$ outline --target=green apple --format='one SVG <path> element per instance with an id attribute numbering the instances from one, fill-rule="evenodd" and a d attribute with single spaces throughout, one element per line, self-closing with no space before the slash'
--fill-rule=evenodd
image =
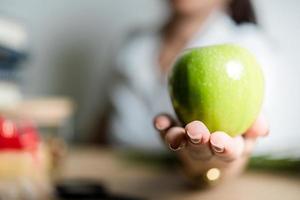
<path id="1" fill-rule="evenodd" d="M 169 81 L 169 91 L 174 109 L 179 119 L 184 125 L 194 120 L 200 120 L 206 125 L 211 132 L 218 131 L 223 131 L 231 136 L 235 136 L 243 133 L 252 125 L 260 111 L 263 99 L 264 87 L 264 80 L 261 68 L 255 57 L 246 49 L 234 44 L 223 44 L 189 49 L 182 53 L 175 63 L 170 74 Z"/>

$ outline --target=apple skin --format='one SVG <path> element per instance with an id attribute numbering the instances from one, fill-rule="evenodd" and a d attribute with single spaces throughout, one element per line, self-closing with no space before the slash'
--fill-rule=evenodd
<path id="1" fill-rule="evenodd" d="M 176 61 L 171 71 L 169 78 L 169 92 L 174 109 L 180 121 L 185 125 L 190 122 L 196 120 L 202 121 L 208 128 L 212 132 L 219 131 L 223 131 L 232 136 L 236 136 L 242 134 L 253 124 L 261 109 L 264 92 L 264 77 L 260 66 L 253 55 L 246 49 L 234 44 L 223 44 L 190 49 L 183 52 Z"/>

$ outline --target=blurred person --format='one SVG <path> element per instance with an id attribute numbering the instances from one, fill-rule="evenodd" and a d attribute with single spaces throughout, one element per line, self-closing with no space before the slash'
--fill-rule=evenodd
<path id="1" fill-rule="evenodd" d="M 113 108 L 110 119 L 108 136 L 111 143 L 120 148 L 130 148 L 159 153 L 163 151 L 164 144 L 177 154 L 184 167 L 186 174 L 192 178 L 198 177 L 215 168 L 221 173 L 221 178 L 234 177 L 242 171 L 251 153 L 257 138 L 267 135 L 269 130 L 265 117 L 261 114 L 249 130 L 241 136 L 233 138 L 222 132 L 210 133 L 205 124 L 199 121 L 193 121 L 183 127 L 176 121 L 175 116 L 168 93 L 167 84 L 167 74 L 178 54 L 188 48 L 224 43 L 235 43 L 247 48 L 255 54 L 262 66 L 270 68 L 271 55 L 267 40 L 257 25 L 255 14 L 250 0 L 168 0 L 171 11 L 171 15 L 162 28 L 140 32 L 127 40 L 121 49 L 117 57 L 116 72 L 119 78 L 112 90 L 110 95 Z M 154 129 L 151 124 L 154 120 Z M 263 69 L 266 74 L 267 69 Z"/>

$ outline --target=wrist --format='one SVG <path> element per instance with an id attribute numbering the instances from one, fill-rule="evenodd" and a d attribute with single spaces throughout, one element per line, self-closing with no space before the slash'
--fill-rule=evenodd
<path id="1" fill-rule="evenodd" d="M 229 162 L 223 161 L 213 158 L 206 160 L 196 159 L 192 157 L 190 153 L 186 150 L 182 150 L 177 154 L 181 162 L 184 175 L 194 184 L 202 186 L 210 186 L 218 184 L 220 182 L 226 181 L 232 179 L 236 177 L 243 172 L 248 161 L 248 157 L 242 157 L 236 160 Z"/>

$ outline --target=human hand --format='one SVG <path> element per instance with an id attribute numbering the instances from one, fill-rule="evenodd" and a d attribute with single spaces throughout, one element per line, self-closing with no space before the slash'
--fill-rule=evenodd
<path id="1" fill-rule="evenodd" d="M 221 131 L 212 132 L 211 134 L 205 124 L 200 121 L 193 121 L 187 124 L 185 127 L 179 126 L 177 122 L 167 114 L 161 114 L 154 118 L 154 126 L 159 132 L 162 138 L 172 151 L 177 152 L 184 165 L 188 174 L 197 175 L 206 173 L 210 169 L 215 168 L 221 171 L 222 178 L 233 177 L 241 172 L 244 167 L 253 148 L 257 138 L 268 135 L 269 129 L 268 124 L 264 116 L 260 115 L 254 123 L 243 135 L 232 137 Z"/>

